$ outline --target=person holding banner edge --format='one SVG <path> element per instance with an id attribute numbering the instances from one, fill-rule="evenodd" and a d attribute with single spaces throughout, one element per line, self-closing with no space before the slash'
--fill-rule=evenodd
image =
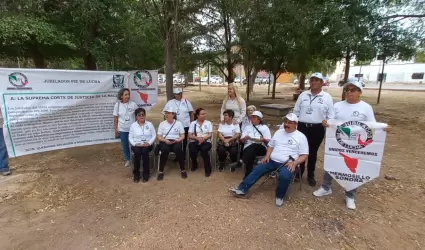
<path id="1" fill-rule="evenodd" d="M 350 78 L 344 86 L 344 89 L 346 100 L 335 103 L 334 107 L 335 113 L 334 120 L 345 121 L 353 121 L 376 122 L 376 121 L 373 109 L 369 104 L 361 100 L 361 95 L 363 90 L 363 86 L 358 80 L 354 78 Z M 319 197 L 326 196 L 332 194 L 331 186 L 332 184 L 333 178 L 328 172 L 324 171 L 323 181 L 321 187 L 313 193 L 314 196 Z M 352 210 L 356 209 L 355 198 L 356 189 L 345 192 L 346 196 L 346 207 Z M 322 123 L 324 127 L 329 127 L 327 120 L 323 120 Z"/>
<path id="2" fill-rule="evenodd" d="M 316 186 L 315 173 L 315 169 L 317 158 L 317 152 L 325 136 L 325 129 L 322 124 L 322 120 L 328 120 L 334 118 L 333 100 L 330 94 L 322 90 L 324 78 L 321 73 L 315 72 L 310 77 L 310 90 L 302 92 L 298 98 L 294 107 L 294 113 L 299 117 L 298 130 L 306 136 L 309 144 L 309 154 L 307 164 L 307 180 L 310 186 Z M 305 163 L 303 162 L 300 166 L 301 176 L 302 176 L 305 170 Z M 296 175 L 295 182 L 300 181 Z"/>
<path id="3" fill-rule="evenodd" d="M 135 122 L 135 117 L 134 112 L 138 107 L 136 103 L 130 100 L 130 91 L 128 88 L 124 88 L 118 91 L 117 97 L 118 101 L 115 105 L 113 112 L 114 119 L 115 137 L 120 138 L 121 142 L 122 150 L 124 156 L 125 162 L 125 167 L 130 167 L 130 152 L 129 133 L 131 125 Z"/>
<path id="4" fill-rule="evenodd" d="M 146 113 L 145 109 L 141 108 L 137 108 L 135 111 L 136 122 L 131 125 L 129 133 L 129 141 L 132 146 L 132 150 L 134 153 L 134 158 L 133 181 L 136 183 L 140 181 L 140 161 L 143 160 L 143 170 L 142 175 L 143 177 L 142 182 L 148 182 L 150 175 L 150 164 L 149 153 L 153 148 L 156 136 L 156 132 L 154 127 L 152 123 L 146 120 Z"/>
<path id="5" fill-rule="evenodd" d="M 7 148 L 5 142 L 3 131 L 3 118 L 1 110 L 0 112 L 0 174 L 3 176 L 7 176 L 11 174 L 11 171 L 9 170 L 8 161 L 8 155 Z"/>

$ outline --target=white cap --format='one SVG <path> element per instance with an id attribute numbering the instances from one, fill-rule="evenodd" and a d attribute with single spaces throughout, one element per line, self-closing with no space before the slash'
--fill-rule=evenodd
<path id="1" fill-rule="evenodd" d="M 174 107 L 169 105 L 167 106 L 166 107 L 163 111 L 163 113 L 167 112 L 172 113 L 176 113 L 176 111 Z"/>
<path id="2" fill-rule="evenodd" d="M 173 90 L 173 94 L 178 94 L 183 92 L 181 88 L 174 88 Z"/>
<path id="3" fill-rule="evenodd" d="M 252 114 L 252 116 L 256 116 L 260 118 L 263 118 L 263 116 L 261 112 L 259 111 L 254 111 Z"/>
<path id="4" fill-rule="evenodd" d="M 298 117 L 293 113 L 289 113 L 283 118 L 285 118 L 291 121 L 298 122 Z"/>
<path id="5" fill-rule="evenodd" d="M 361 82 L 359 82 L 357 78 L 349 78 L 345 84 L 344 83 L 344 88 L 348 86 L 349 85 L 353 85 L 360 89 L 361 93 L 363 91 L 363 87 Z"/>
<path id="6" fill-rule="evenodd" d="M 323 75 L 319 72 L 317 72 L 313 73 L 310 77 L 311 78 L 317 78 L 323 81 L 324 79 Z"/>

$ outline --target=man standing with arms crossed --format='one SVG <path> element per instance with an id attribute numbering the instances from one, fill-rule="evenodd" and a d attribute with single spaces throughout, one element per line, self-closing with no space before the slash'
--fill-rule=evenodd
<path id="1" fill-rule="evenodd" d="M 330 94 L 322 90 L 324 78 L 321 73 L 313 73 L 310 78 L 310 90 L 302 92 L 298 98 L 294 108 L 294 113 L 297 115 L 299 120 L 297 129 L 304 134 L 307 138 L 309 146 L 309 153 L 307 165 L 307 179 L 310 186 L 314 187 L 316 183 L 314 172 L 317 158 L 317 152 L 325 136 L 325 129 L 322 124 L 322 120 L 328 120 L 334 118 L 333 100 Z M 301 175 L 302 176 L 305 170 L 305 163 L 300 163 Z M 297 173 L 295 181 L 300 181 Z"/>

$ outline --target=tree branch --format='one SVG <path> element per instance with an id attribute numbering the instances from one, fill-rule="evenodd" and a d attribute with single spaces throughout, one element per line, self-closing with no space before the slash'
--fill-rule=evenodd
<path id="1" fill-rule="evenodd" d="M 398 15 L 392 15 L 385 17 L 383 17 L 383 19 L 387 19 L 400 18 L 398 17 L 405 18 L 425 18 L 425 14 L 408 15 L 402 15 L 396 14 Z"/>

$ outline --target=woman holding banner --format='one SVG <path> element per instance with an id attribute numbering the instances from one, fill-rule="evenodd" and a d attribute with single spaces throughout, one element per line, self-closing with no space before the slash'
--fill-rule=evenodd
<path id="1" fill-rule="evenodd" d="M 142 174 L 143 178 L 142 180 L 144 183 L 148 181 L 150 176 L 149 159 L 149 152 L 152 151 L 156 136 L 156 132 L 153 124 L 145 119 L 146 115 L 145 109 L 141 108 L 137 108 L 135 111 L 136 122 L 131 125 L 129 133 L 129 141 L 132 147 L 132 151 L 134 152 L 134 158 L 133 181 L 136 183 L 140 181 L 140 161 L 143 160 L 143 170 Z"/>
<path id="2" fill-rule="evenodd" d="M 130 154 L 129 133 L 131 125 L 135 122 L 135 114 L 134 116 L 135 111 L 138 107 L 136 103 L 130 100 L 130 90 L 127 88 L 122 88 L 118 93 L 117 97 L 119 101 L 115 104 L 113 112 L 115 133 L 116 138 L 120 138 L 121 142 L 122 150 L 124 156 L 125 162 L 125 167 L 130 167 Z"/>
<path id="3" fill-rule="evenodd" d="M 376 122 L 373 109 L 370 105 L 360 99 L 363 89 L 362 84 L 356 79 L 349 79 L 345 85 L 344 84 L 344 89 L 346 100 L 338 102 L 334 104 L 335 118 L 333 119 L 340 121 L 355 121 Z M 331 186 L 333 177 L 329 173 L 325 171 L 324 173 L 323 182 L 320 188 L 313 193 L 313 196 L 320 197 L 332 194 Z M 350 191 L 346 191 L 346 204 L 347 208 L 352 210 L 356 209 L 355 201 L 355 197 L 356 189 Z M 322 123 L 324 127 L 328 127 L 328 123 L 325 119 Z"/>

